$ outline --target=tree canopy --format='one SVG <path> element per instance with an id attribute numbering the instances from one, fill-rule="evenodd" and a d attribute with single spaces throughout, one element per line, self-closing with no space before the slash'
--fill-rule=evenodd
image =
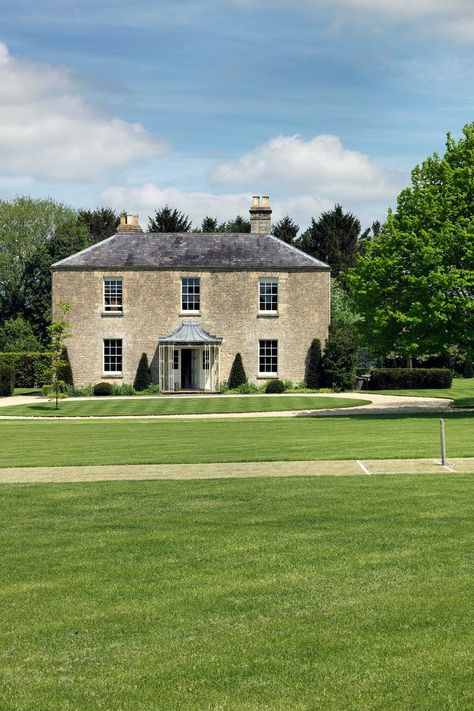
<path id="1" fill-rule="evenodd" d="M 287 243 L 292 244 L 295 240 L 297 236 L 299 230 L 299 226 L 292 219 L 292 218 L 287 215 L 280 220 L 272 227 L 272 234 L 279 239 Z"/>
<path id="2" fill-rule="evenodd" d="M 94 210 L 87 210 L 83 209 L 78 211 L 78 218 L 80 223 L 85 225 L 89 231 L 91 245 L 99 242 L 115 234 L 119 225 L 120 219 L 112 209 L 108 207 L 101 207 Z"/>
<path id="3" fill-rule="evenodd" d="M 322 213 L 317 222 L 313 217 L 309 227 L 301 236 L 298 242 L 299 247 L 312 256 L 330 264 L 332 276 L 338 278 L 341 272 L 344 273 L 355 264 L 359 249 L 359 244 L 368 234 L 367 229 L 361 236 L 361 226 L 359 220 L 351 213 L 345 213 L 341 205 L 337 204 L 333 209 Z"/>
<path id="4" fill-rule="evenodd" d="M 189 232 L 191 229 L 191 221 L 187 215 L 175 208 L 171 209 L 167 204 L 165 206 L 156 210 L 154 218 L 149 217 L 148 228 L 150 232 L 168 233 L 183 232 Z"/>
<path id="5" fill-rule="evenodd" d="M 365 338 L 376 353 L 386 354 L 393 351 L 406 356 L 442 353 L 455 346 L 465 353 L 474 349 L 474 122 L 464 127 L 463 136 L 457 143 L 448 133 L 445 154 L 441 157 L 435 153 L 412 171 L 411 184 L 399 194 L 396 212 L 389 212 L 386 223 L 367 245 L 365 252 L 348 277 L 349 287 L 358 310 L 364 317 Z"/>

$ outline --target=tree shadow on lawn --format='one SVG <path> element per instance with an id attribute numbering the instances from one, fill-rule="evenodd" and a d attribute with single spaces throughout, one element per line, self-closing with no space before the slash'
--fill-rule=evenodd
<path id="1" fill-rule="evenodd" d="M 340 419 L 345 418 L 353 420 L 371 421 L 378 420 L 389 420 L 424 419 L 431 419 L 435 420 L 444 419 L 470 419 L 474 418 L 474 409 L 471 411 L 457 412 L 452 410 L 435 412 L 411 412 L 381 413 L 373 412 L 373 414 L 363 413 L 339 413 L 335 410 L 333 415 L 329 416 L 324 416 L 325 419 L 330 417 L 336 419 Z M 295 413 L 295 417 L 305 418 L 312 417 L 315 419 L 322 419 L 319 411 L 315 409 L 314 415 L 302 412 Z"/>

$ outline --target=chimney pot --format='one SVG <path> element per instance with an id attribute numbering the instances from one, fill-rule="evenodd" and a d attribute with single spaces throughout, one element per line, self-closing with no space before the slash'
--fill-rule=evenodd
<path id="1" fill-rule="evenodd" d="M 271 217 L 272 211 L 270 205 L 270 200 L 268 195 L 261 197 L 255 194 L 252 198 L 252 204 L 249 211 L 250 213 L 251 233 L 260 234 L 270 234 L 271 230 Z"/>
<path id="2" fill-rule="evenodd" d="M 138 214 L 124 212 L 120 214 L 120 219 L 119 232 L 125 232 L 129 233 L 131 232 L 142 233 L 143 231 L 141 227 L 139 222 L 139 218 Z"/>

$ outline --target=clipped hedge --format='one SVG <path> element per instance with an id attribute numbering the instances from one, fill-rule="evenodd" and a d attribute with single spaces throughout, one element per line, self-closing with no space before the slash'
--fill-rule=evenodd
<path id="1" fill-rule="evenodd" d="M 27 388 L 32 387 L 36 384 L 41 386 L 50 381 L 51 377 L 51 353 L 47 352 L 0 352 L 0 365 L 7 365 L 13 367 L 15 374 L 15 386 L 21 388 Z"/>
<path id="2" fill-rule="evenodd" d="M 273 379 L 269 380 L 266 386 L 265 392 L 269 394 L 282 393 L 285 391 L 285 386 L 283 382 L 279 379 Z"/>
<path id="3" fill-rule="evenodd" d="M 412 369 L 404 368 L 381 368 L 372 370 L 368 389 L 373 390 L 397 389 L 450 388 L 452 384 L 453 372 L 445 368 L 416 368 Z"/>
<path id="4" fill-rule="evenodd" d="M 113 394 L 113 385 L 108 382 L 101 381 L 93 386 L 93 392 L 94 396 L 109 396 Z"/>
<path id="5" fill-rule="evenodd" d="M 0 396 L 9 396 L 13 395 L 14 391 L 15 381 L 15 372 L 12 366 L 0 363 Z"/>

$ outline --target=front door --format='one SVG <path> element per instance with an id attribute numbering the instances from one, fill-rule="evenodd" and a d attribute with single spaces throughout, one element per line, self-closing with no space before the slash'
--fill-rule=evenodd
<path id="1" fill-rule="evenodd" d="M 191 349 L 181 348 L 181 387 L 184 389 L 188 389 L 192 387 L 192 364 Z"/>

